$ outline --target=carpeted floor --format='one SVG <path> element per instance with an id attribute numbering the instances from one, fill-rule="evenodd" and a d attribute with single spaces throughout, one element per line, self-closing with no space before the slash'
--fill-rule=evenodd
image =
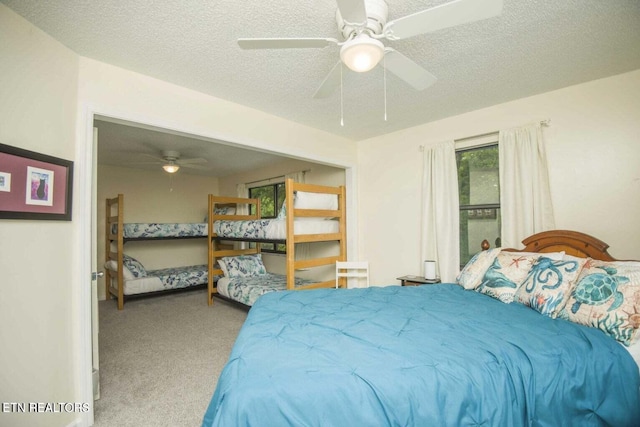
<path id="1" fill-rule="evenodd" d="M 216 299 L 213 306 L 207 306 L 205 291 L 196 290 L 155 297 L 133 300 L 126 303 L 123 311 L 117 311 L 115 300 L 99 302 L 100 331 L 99 335 L 101 398 L 95 402 L 95 427 L 153 426 L 199 426 L 215 387 L 219 375 L 228 358 L 231 349 L 248 311 Z"/>

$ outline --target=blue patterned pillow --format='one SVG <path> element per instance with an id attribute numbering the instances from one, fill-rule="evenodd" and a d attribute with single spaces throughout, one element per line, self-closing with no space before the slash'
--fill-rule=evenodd
<path id="1" fill-rule="evenodd" d="M 482 279 L 489 267 L 490 267 L 501 250 L 500 248 L 494 248 L 477 253 L 473 257 L 465 266 L 457 277 L 457 283 L 464 288 L 468 290 L 474 290 L 481 284 Z"/>
<path id="2" fill-rule="evenodd" d="M 562 260 L 554 260 L 545 256 L 541 256 L 535 262 L 515 294 L 515 301 L 530 307 L 547 316 L 555 318 L 564 306 L 586 260 L 587 259 L 567 256 Z"/>
<path id="3" fill-rule="evenodd" d="M 148 276 L 146 270 L 139 261 L 127 255 L 123 255 L 123 265 L 132 273 L 134 277 L 139 278 Z"/>
<path id="4" fill-rule="evenodd" d="M 494 260 L 482 278 L 476 291 L 488 295 L 505 303 L 509 303 L 513 302 L 516 291 L 531 269 L 531 267 L 542 254 L 537 254 L 501 251 Z"/>
<path id="5" fill-rule="evenodd" d="M 226 276 L 230 278 L 254 276 L 268 274 L 262 261 L 261 254 L 257 254 L 255 255 L 242 255 L 234 257 L 224 257 L 220 260 L 221 268 Z"/>
<path id="6" fill-rule="evenodd" d="M 612 261 L 608 262 L 588 259 L 583 267 L 564 307 L 558 317 L 580 324 L 600 329 L 613 338 L 628 346 L 636 340 L 640 326 L 640 262 L 634 261 Z"/>

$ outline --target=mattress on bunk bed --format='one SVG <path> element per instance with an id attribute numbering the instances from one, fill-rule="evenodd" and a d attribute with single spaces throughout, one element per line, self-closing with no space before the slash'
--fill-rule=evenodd
<path id="1" fill-rule="evenodd" d="M 286 290 L 286 275 L 270 273 L 260 275 L 230 278 L 226 277 L 221 277 L 217 282 L 217 289 L 219 294 L 223 296 L 251 307 L 259 297 L 270 292 Z M 316 282 L 300 278 L 295 278 L 295 285 L 299 286 Z"/>
<path id="2" fill-rule="evenodd" d="M 193 266 L 177 267 L 153 270 L 147 271 L 147 276 L 124 281 L 123 291 L 125 295 L 133 295 L 157 291 L 180 289 L 208 283 L 208 265 L 195 265 Z"/>
<path id="3" fill-rule="evenodd" d="M 124 238 L 155 238 L 178 237 L 206 237 L 208 234 L 208 223 L 126 223 L 122 225 Z M 112 234 L 117 234 L 117 224 L 112 224 Z"/>
<path id="4" fill-rule="evenodd" d="M 214 222 L 214 231 L 219 237 L 261 239 L 286 240 L 286 219 L 273 218 L 275 219 L 261 219 L 255 220 L 233 221 L 220 220 Z M 340 229 L 340 224 L 338 220 L 306 218 L 302 219 L 294 220 L 294 234 L 298 235 L 309 234 L 325 234 L 338 233 Z"/>

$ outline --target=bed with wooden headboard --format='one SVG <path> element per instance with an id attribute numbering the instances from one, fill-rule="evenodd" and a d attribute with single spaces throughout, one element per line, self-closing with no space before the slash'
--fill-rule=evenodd
<path id="1" fill-rule="evenodd" d="M 457 282 L 413 287 L 392 286 L 357 289 L 322 289 L 305 292 L 284 291 L 266 294 L 253 306 L 235 344 L 204 417 L 203 426 L 268 424 L 275 425 L 434 425 L 443 426 L 482 425 L 597 425 L 640 426 L 640 375 L 638 366 L 621 341 L 634 341 L 638 326 L 634 306 L 640 299 L 640 262 L 616 261 L 608 253 L 606 244 L 586 234 L 569 231 L 550 231 L 526 238 L 523 250 L 490 249 L 479 253 L 462 271 Z M 615 288 L 613 292 L 587 296 L 584 289 L 575 294 L 580 284 L 596 283 L 589 276 L 599 275 L 601 286 Z M 604 319 L 614 313 L 619 319 L 612 325 Z M 522 281 L 509 289 L 509 279 Z"/>

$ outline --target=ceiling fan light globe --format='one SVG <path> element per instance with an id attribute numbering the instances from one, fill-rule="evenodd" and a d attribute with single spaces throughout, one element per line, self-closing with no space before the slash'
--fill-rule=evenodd
<path id="1" fill-rule="evenodd" d="M 342 46 L 340 53 L 340 57 L 344 64 L 352 70 L 358 72 L 366 72 L 371 70 L 378 64 L 384 55 L 384 45 L 379 41 L 364 35 L 355 38 L 349 41 Z"/>
<path id="2" fill-rule="evenodd" d="M 170 174 L 175 173 L 181 168 L 179 166 L 175 164 L 170 163 L 162 166 L 163 170 Z"/>

